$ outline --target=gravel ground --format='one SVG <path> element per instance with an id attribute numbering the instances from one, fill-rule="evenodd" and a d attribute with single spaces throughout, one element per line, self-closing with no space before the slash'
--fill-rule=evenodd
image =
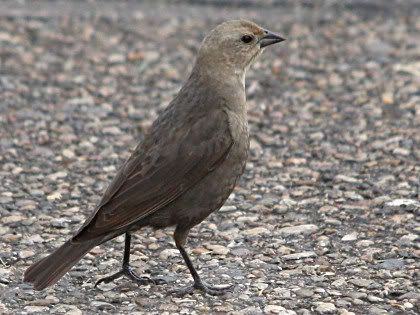
<path id="1" fill-rule="evenodd" d="M 110 1 L 69 2 L 51 1 L 1 1 L 0 6 L 0 276 L 0 314 L 90 314 L 94 313 L 165 314 L 229 313 L 238 314 L 419 314 L 419 232 L 420 122 L 420 29 L 418 1 L 316 1 L 300 5 L 293 1 L 251 1 L 211 1 L 181 1 L 160 4 Z M 158 231 L 144 230 L 135 237 L 132 261 L 139 274 L 165 277 L 169 285 L 140 287 L 125 279 L 92 288 L 98 278 L 119 269 L 122 257 L 123 239 L 119 238 L 94 249 L 66 276 L 55 286 L 43 292 L 35 292 L 21 280 L 24 270 L 44 253 L 60 244 L 76 230 L 92 210 L 117 169 L 160 111 L 176 93 L 188 74 L 198 46 L 205 33 L 219 22 L 232 17 L 248 18 L 284 35 L 288 41 L 266 51 L 248 75 L 249 116 L 252 136 L 250 159 L 244 176 L 225 206 L 192 231 L 188 246 L 195 264 L 208 283 L 235 283 L 233 292 L 221 298 L 196 294 L 179 298 L 166 293 L 192 281 L 171 239 L 171 230 Z"/>

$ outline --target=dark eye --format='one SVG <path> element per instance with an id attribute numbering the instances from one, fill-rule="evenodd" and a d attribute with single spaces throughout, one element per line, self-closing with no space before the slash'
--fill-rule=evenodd
<path id="1" fill-rule="evenodd" d="M 241 37 L 241 41 L 245 43 L 249 43 L 255 38 L 251 35 L 244 35 Z"/>

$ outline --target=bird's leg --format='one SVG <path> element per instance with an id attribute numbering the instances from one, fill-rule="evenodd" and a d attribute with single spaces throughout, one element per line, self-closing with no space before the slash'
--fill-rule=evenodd
<path id="1" fill-rule="evenodd" d="M 202 281 L 192 263 L 187 253 L 184 248 L 188 231 L 181 231 L 176 229 L 174 236 L 175 241 L 176 245 L 182 256 L 193 278 L 194 282 L 193 286 L 180 289 L 173 291 L 177 295 L 181 296 L 192 293 L 196 289 L 200 290 L 208 294 L 213 295 L 222 295 L 229 291 L 232 287 L 232 285 L 221 287 L 217 287 L 209 285 Z"/>
<path id="2" fill-rule="evenodd" d="M 121 270 L 109 276 L 100 279 L 96 282 L 95 287 L 99 285 L 101 282 L 108 283 L 125 275 L 125 276 L 141 285 L 152 284 L 166 284 L 166 281 L 162 279 L 154 279 L 146 277 L 141 277 L 136 274 L 133 269 L 129 264 L 130 256 L 130 252 L 131 234 L 127 232 L 125 235 L 125 244 L 123 262 Z"/>

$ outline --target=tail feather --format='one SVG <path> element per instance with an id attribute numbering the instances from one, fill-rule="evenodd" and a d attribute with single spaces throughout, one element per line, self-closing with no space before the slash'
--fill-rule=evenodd
<path id="1" fill-rule="evenodd" d="M 79 243 L 69 240 L 60 247 L 56 249 L 53 253 L 30 266 L 24 273 L 24 281 L 33 283 L 34 290 L 42 290 L 54 284 L 68 271 L 92 248 L 98 244 L 97 242 L 92 240 Z"/>

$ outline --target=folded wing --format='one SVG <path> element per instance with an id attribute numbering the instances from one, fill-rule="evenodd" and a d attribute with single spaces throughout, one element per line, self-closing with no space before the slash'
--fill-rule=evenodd
<path id="1" fill-rule="evenodd" d="M 162 132 L 151 133 L 145 142 L 138 146 L 131 157 L 127 160 L 116 176 L 100 202 L 95 213 L 88 219 L 75 238 L 79 240 L 92 239 L 124 229 L 173 202 L 223 162 L 233 144 L 226 113 L 222 109 L 208 113 L 188 126 L 184 125 Z M 155 135 L 163 135 L 167 137 L 158 139 Z"/>

